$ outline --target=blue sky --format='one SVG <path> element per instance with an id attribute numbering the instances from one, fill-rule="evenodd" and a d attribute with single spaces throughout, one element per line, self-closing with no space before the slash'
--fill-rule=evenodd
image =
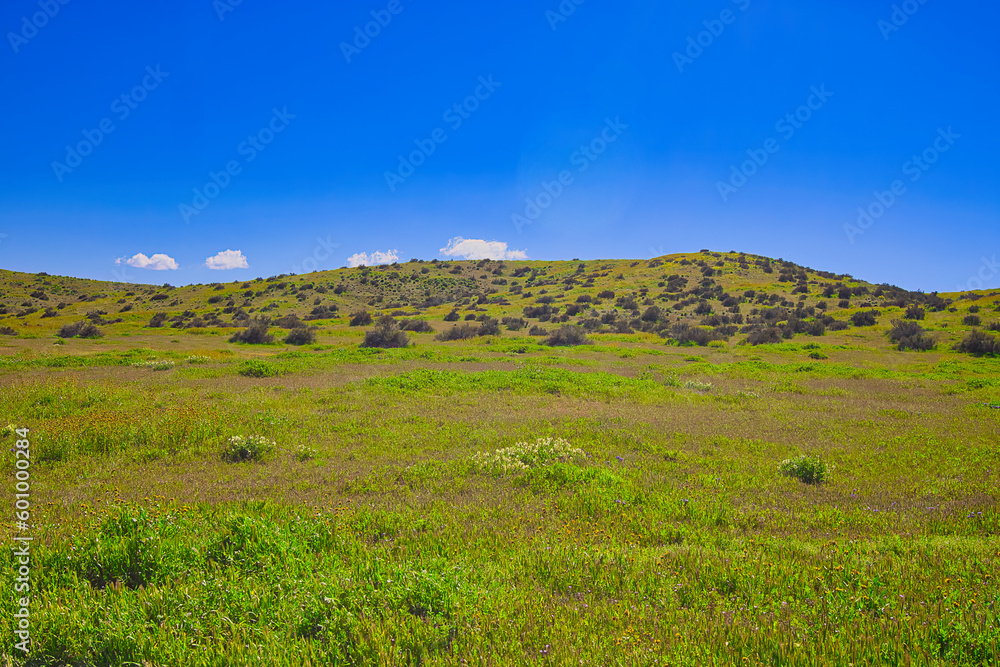
<path id="1" fill-rule="evenodd" d="M 711 2 L 528 0 L 499 3 L 415 0 L 263 3 L 258 0 L 198 0 L 86 3 L 79 0 L 10 0 L 0 10 L 0 111 L 5 122 L 0 145 L 0 268 L 152 283 L 227 281 L 392 259 L 497 256 L 537 259 L 640 258 L 704 248 L 747 251 L 923 291 L 1000 286 L 995 258 L 1000 250 L 1000 133 L 995 122 L 1000 71 L 995 29 L 1000 8 L 968 0 L 797 2 L 790 0 L 715 0 Z"/>

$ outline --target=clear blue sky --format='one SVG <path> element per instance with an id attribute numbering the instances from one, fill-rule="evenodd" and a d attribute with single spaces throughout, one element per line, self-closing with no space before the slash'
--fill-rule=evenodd
<path id="1" fill-rule="evenodd" d="M 88 3 L 77 0 L 9 0 L 0 11 L 0 109 L 4 123 L 0 149 L 0 268 L 172 284 L 234 280 L 390 258 L 407 259 L 499 253 L 536 259 L 636 258 L 705 248 L 748 251 L 924 291 L 1000 286 L 1000 132 L 997 121 L 1000 46 L 995 37 L 1000 8 L 994 3 L 936 0 L 893 2 L 765 0 L 687 2 L 656 0 L 517 0 L 501 3 L 413 0 L 345 0 L 333 3 L 192 0 Z M 205 260 L 229 249 L 215 264 L 238 268 L 211 270 Z M 859 206 L 879 214 L 858 225 Z"/>

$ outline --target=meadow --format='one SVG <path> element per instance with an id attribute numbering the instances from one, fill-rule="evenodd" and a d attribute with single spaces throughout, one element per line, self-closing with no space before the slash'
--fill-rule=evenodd
<path id="1" fill-rule="evenodd" d="M 593 665 L 988 665 L 1000 660 L 999 588 L 1000 359 L 989 349 L 1000 314 L 1000 293 L 921 294 L 752 255 L 704 252 L 639 261 L 419 262 L 187 287 L 131 285 L 0 271 L 0 423 L 7 488 L 13 506 L 17 441 L 30 448 L 31 528 L 19 529 L 11 508 L 4 539 L 31 534 L 31 652 L 15 650 L 17 559 L 4 549 L 0 665 Z M 372 345 L 378 326 L 409 338 L 403 348 Z M 231 342 L 253 327 L 261 318 L 271 342 Z"/>

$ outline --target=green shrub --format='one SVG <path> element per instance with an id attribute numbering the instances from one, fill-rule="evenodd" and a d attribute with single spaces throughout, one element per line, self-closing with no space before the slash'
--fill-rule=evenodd
<path id="1" fill-rule="evenodd" d="M 984 331 L 974 329 L 954 348 L 958 351 L 978 356 L 987 355 L 1000 354 L 1000 341 L 995 337 L 988 334 Z"/>
<path id="2" fill-rule="evenodd" d="M 409 339 L 406 333 L 401 329 L 395 319 L 388 315 L 381 317 L 372 329 L 366 332 L 365 339 L 360 347 L 369 348 L 406 348 L 409 344 Z"/>
<path id="3" fill-rule="evenodd" d="M 357 311 L 352 313 L 350 318 L 349 325 L 352 326 L 367 326 L 371 324 L 373 320 L 371 314 L 366 311 Z"/>
<path id="4" fill-rule="evenodd" d="M 448 322 L 452 322 L 460 320 L 460 315 L 458 311 L 454 309 L 444 316 L 444 321 Z"/>
<path id="5" fill-rule="evenodd" d="M 563 439 L 547 437 L 549 438 L 538 438 L 534 443 L 520 442 L 511 447 L 496 450 L 492 452 L 481 452 L 473 457 L 473 463 L 482 470 L 498 473 L 513 473 L 524 472 L 530 469 L 560 463 L 572 463 L 586 460 L 586 454 Z"/>
<path id="6" fill-rule="evenodd" d="M 262 436 L 242 436 L 236 435 L 230 437 L 225 446 L 222 453 L 223 460 L 232 463 L 251 461 L 260 461 L 268 453 L 273 450 L 275 443 Z"/>
<path id="7" fill-rule="evenodd" d="M 887 334 L 891 342 L 897 343 L 897 348 L 901 351 L 909 349 L 914 350 L 929 350 L 935 348 L 935 342 L 925 331 L 920 325 L 912 321 L 892 320 L 892 328 Z"/>
<path id="8" fill-rule="evenodd" d="M 869 311 L 863 311 L 855 313 L 850 317 L 850 320 L 853 325 L 859 327 L 872 326 L 877 323 L 877 318 L 880 314 L 880 312 L 876 310 L 871 310 Z"/>
<path id="9" fill-rule="evenodd" d="M 86 338 L 98 338 L 104 335 L 92 322 L 86 321 L 79 322 L 63 325 L 55 335 L 61 338 L 71 338 L 75 337 Z"/>
<path id="10" fill-rule="evenodd" d="M 243 362 L 237 372 L 242 376 L 258 378 L 272 377 L 278 375 L 278 371 L 267 362 L 257 359 L 252 359 Z"/>
<path id="11" fill-rule="evenodd" d="M 908 307 L 905 313 L 904 319 L 913 320 L 923 320 L 925 317 L 925 313 L 924 309 L 914 304 Z"/>
<path id="12" fill-rule="evenodd" d="M 797 457 L 784 460 L 780 463 L 779 468 L 782 474 L 799 479 L 801 482 L 809 484 L 822 484 L 828 477 L 829 472 L 827 464 L 818 457 L 811 457 L 804 454 Z"/>
<path id="13" fill-rule="evenodd" d="M 463 340 L 478 336 L 478 328 L 466 323 L 454 325 L 451 329 L 444 330 L 436 336 L 436 340 L 443 341 Z"/>
<path id="14" fill-rule="evenodd" d="M 980 316 L 973 314 L 969 314 L 964 317 L 962 321 L 963 325 L 970 326 L 978 326 L 981 324 L 981 320 Z"/>
<path id="15" fill-rule="evenodd" d="M 234 343 L 257 344 L 269 344 L 274 342 L 274 337 L 268 333 L 270 323 L 270 319 L 264 316 L 258 316 L 251 321 L 243 331 L 234 333 L 230 338 L 229 342 Z"/>
<path id="16" fill-rule="evenodd" d="M 284 343 L 292 345 L 307 345 L 316 343 L 316 336 L 315 332 L 312 328 L 301 326 L 292 329 L 284 339 Z"/>

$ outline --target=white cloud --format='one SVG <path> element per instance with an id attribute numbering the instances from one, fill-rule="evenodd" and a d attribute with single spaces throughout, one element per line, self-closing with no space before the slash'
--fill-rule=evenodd
<path id="1" fill-rule="evenodd" d="M 362 252 L 357 253 L 347 258 L 348 267 L 369 266 L 396 263 L 399 259 L 398 250 L 387 250 L 386 252 L 374 251 L 370 254 Z"/>
<path id="2" fill-rule="evenodd" d="M 227 250 L 215 254 L 217 255 L 207 258 L 205 264 L 209 269 L 218 270 L 225 270 L 243 268 L 249 268 L 247 260 L 240 250 Z"/>
<path id="3" fill-rule="evenodd" d="M 172 258 L 165 254 L 158 253 L 148 257 L 142 253 L 138 253 L 129 258 L 120 258 L 116 259 L 116 264 L 124 263 L 129 266 L 136 268 L 140 268 L 154 270 L 177 270 L 179 267 L 176 261 Z"/>
<path id="4" fill-rule="evenodd" d="M 447 246 L 438 251 L 443 255 L 451 257 L 459 257 L 472 260 L 484 259 L 503 260 L 524 260 L 528 258 L 525 250 L 508 250 L 508 243 L 500 241 L 487 241 L 479 239 L 465 239 L 461 237 L 455 237 L 449 241 Z"/>

